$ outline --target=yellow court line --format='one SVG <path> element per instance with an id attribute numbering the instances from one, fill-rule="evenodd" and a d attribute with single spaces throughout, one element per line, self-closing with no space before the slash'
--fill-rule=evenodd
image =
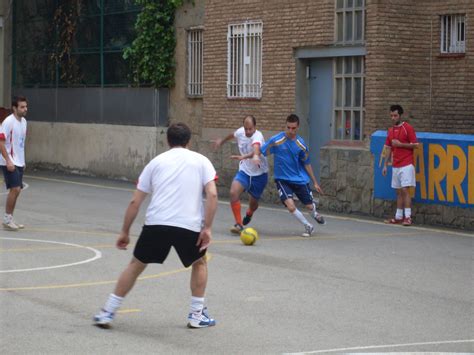
<path id="1" fill-rule="evenodd" d="M 82 283 L 53 285 L 37 286 L 26 287 L 6 288 L 0 288 L 0 291 L 15 291 L 36 290 L 59 289 L 85 287 L 102 285 L 115 284 L 118 280 L 110 280 L 106 281 L 86 282 Z M 189 268 L 183 268 L 174 270 L 151 275 L 140 277 L 136 280 L 144 280 L 158 278 L 175 274 L 189 270 Z"/>
<path id="2" fill-rule="evenodd" d="M 22 229 L 21 233 L 30 232 L 35 232 L 56 233 L 70 233 L 83 234 L 90 235 L 92 234 L 110 236 L 118 236 L 120 232 L 114 233 L 110 232 L 92 231 L 73 230 L 53 229 L 32 228 L 28 228 L 23 230 Z M 136 237 L 132 235 L 131 235 L 130 237 Z"/>
<path id="3" fill-rule="evenodd" d="M 122 310 L 119 310 L 115 313 L 123 314 L 128 313 L 141 312 L 141 309 L 120 309 Z"/>
<path id="4" fill-rule="evenodd" d="M 103 185 L 84 183 L 66 180 L 33 176 L 29 175 L 25 175 L 25 177 L 41 180 L 50 181 L 73 184 L 92 187 L 125 191 L 135 191 L 135 189 L 130 189 L 114 187 Z M 444 234 L 463 236 L 474 238 L 474 233 L 469 233 L 454 231 L 447 231 L 440 229 L 428 227 L 412 226 L 408 227 L 402 227 L 407 228 Z M 382 222 L 363 219 L 355 217 L 341 216 L 336 216 L 331 214 L 327 214 L 328 217 L 339 220 L 351 221 L 355 221 L 375 225 L 383 225 L 398 228 L 402 226 L 386 225 Z M 263 209 L 280 212 L 286 212 L 286 210 L 281 208 L 277 208 L 264 206 L 259 207 Z M 219 204 L 228 204 L 228 201 L 219 201 Z M 245 206 L 247 204 L 242 204 Z"/>
<path id="5" fill-rule="evenodd" d="M 0 253 L 5 252 L 16 252 L 43 251 L 64 250 L 73 249 L 77 249 L 77 247 L 73 247 L 71 246 L 69 247 L 48 247 L 26 248 L 0 248 Z M 98 248 L 112 248 L 116 245 L 112 245 L 108 244 L 110 245 L 85 245 L 85 247 Z"/>
<path id="6" fill-rule="evenodd" d="M 40 177 L 28 175 L 24 175 L 24 177 L 34 179 L 46 181 L 57 182 L 65 183 L 83 186 L 108 189 L 124 191 L 135 191 L 135 189 L 131 189 L 115 187 L 111 186 L 102 185 L 86 183 L 57 179 Z"/>
<path id="7" fill-rule="evenodd" d="M 61 289 L 70 288 L 74 288 L 94 286 L 102 285 L 115 284 L 118 280 L 107 280 L 109 281 L 104 281 L 88 282 L 71 284 L 36 286 L 25 287 L 7 288 L 0 288 L 0 291 L 17 291 L 40 290 Z M 176 274 L 187 271 L 191 269 L 191 267 L 186 268 L 181 268 L 156 274 L 148 275 L 139 277 L 137 280 L 138 281 L 161 278 L 162 277 Z M 209 261 L 213 258 L 211 253 L 206 253 L 206 260 Z"/>

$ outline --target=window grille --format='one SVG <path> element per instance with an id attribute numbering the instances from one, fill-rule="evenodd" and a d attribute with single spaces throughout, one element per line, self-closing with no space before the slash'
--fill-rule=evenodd
<path id="1" fill-rule="evenodd" d="M 203 29 L 194 29 L 188 31 L 188 42 L 187 57 L 188 61 L 187 84 L 187 92 L 189 96 L 202 96 L 203 92 Z"/>
<path id="2" fill-rule="evenodd" d="M 262 88 L 262 30 L 263 26 L 262 22 L 246 22 L 241 24 L 229 25 L 228 32 L 228 63 L 227 96 L 230 98 L 261 98 Z"/>
<path id="3" fill-rule="evenodd" d="M 365 39 L 365 0 L 336 0 L 336 17 L 335 36 L 337 44 L 354 44 L 363 43 Z"/>
<path id="4" fill-rule="evenodd" d="M 466 30 L 465 15 L 461 15 L 447 15 L 441 16 L 441 53 L 465 53 L 465 38 Z"/>
<path id="5" fill-rule="evenodd" d="M 363 140 L 364 108 L 365 104 L 364 91 L 364 75 L 365 71 L 364 64 L 364 57 L 359 56 L 353 57 L 340 57 L 334 58 L 334 95 L 333 128 L 333 138 L 339 140 Z"/>

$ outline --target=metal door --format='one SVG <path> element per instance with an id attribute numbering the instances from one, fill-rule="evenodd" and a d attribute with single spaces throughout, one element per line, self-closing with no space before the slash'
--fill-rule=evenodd
<path id="1" fill-rule="evenodd" d="M 320 177 L 320 148 L 331 140 L 332 109 L 333 105 L 333 62 L 332 58 L 325 58 L 311 61 L 310 68 L 310 98 L 309 125 L 310 129 L 309 142 L 310 155 L 312 166 L 318 181 Z"/>

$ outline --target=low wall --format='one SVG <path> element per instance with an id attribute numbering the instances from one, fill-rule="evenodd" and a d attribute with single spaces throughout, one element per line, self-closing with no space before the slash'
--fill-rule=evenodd
<path id="1" fill-rule="evenodd" d="M 52 123 L 29 121 L 28 126 L 28 134 L 26 152 L 28 165 L 59 169 L 71 172 L 135 181 L 146 164 L 155 156 L 167 150 L 166 137 L 166 129 L 161 127 L 147 127 L 89 124 L 63 123 Z M 321 148 L 321 185 L 325 194 L 320 199 L 320 208 L 325 211 L 372 216 L 382 219 L 393 215 L 396 208 L 396 202 L 389 199 L 374 197 L 374 177 L 377 173 L 379 157 L 373 156 L 368 147 L 343 147 L 330 145 Z M 233 142 L 227 143 L 217 151 L 213 149 L 213 140 L 219 137 L 224 137 L 231 130 L 217 129 L 204 129 L 202 137 L 194 136 L 191 148 L 207 156 L 213 163 L 219 176 L 218 187 L 220 197 L 228 197 L 230 185 L 238 167 L 238 162 L 229 158 L 233 154 L 238 154 L 237 145 Z M 470 230 L 474 230 L 474 208 L 420 202 L 415 199 L 413 206 L 413 218 L 415 223 L 453 227 Z M 262 202 L 280 204 L 271 173 L 269 183 L 262 197 Z M 273 159 L 269 158 L 270 171 L 273 171 Z M 266 136 L 270 136 L 275 132 L 264 132 Z M 441 187 L 444 182 L 438 176 Z M 473 164 L 469 161 L 466 170 Z"/>
<path id="2" fill-rule="evenodd" d="M 166 128 L 91 124 L 59 123 L 52 123 L 28 121 L 28 133 L 26 149 L 26 157 L 28 166 L 37 166 L 106 177 L 126 179 L 135 181 L 144 167 L 153 157 L 167 149 Z"/>

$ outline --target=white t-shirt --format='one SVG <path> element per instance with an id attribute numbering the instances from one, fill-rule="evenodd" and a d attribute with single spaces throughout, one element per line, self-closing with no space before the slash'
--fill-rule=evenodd
<path id="1" fill-rule="evenodd" d="M 201 231 L 203 215 L 203 194 L 205 185 L 216 178 L 216 171 L 208 158 L 200 154 L 181 147 L 175 147 L 157 156 L 146 165 L 139 178 L 137 189 L 146 193 L 151 193 L 151 200 L 146 213 L 145 225 L 165 225 L 183 228 L 197 232 Z"/>
<path id="2" fill-rule="evenodd" d="M 238 147 L 241 155 L 245 155 L 249 153 L 254 151 L 253 144 L 259 144 L 261 148 L 265 142 L 264 138 L 261 132 L 257 130 L 254 133 L 251 137 L 246 137 L 244 127 L 241 127 L 234 132 L 234 136 L 237 140 Z M 251 158 L 249 159 L 245 159 L 240 161 L 239 169 L 245 173 L 250 176 L 256 176 L 261 175 L 268 172 L 268 165 L 267 158 L 262 155 L 260 158 L 260 164 L 258 165 L 253 162 Z"/>
<path id="3" fill-rule="evenodd" d="M 10 114 L 2 123 L 0 129 L 0 139 L 5 139 L 5 146 L 8 154 L 15 166 L 24 167 L 25 165 L 25 144 L 27 128 L 27 124 L 26 119 L 22 117 L 21 121 L 17 120 L 14 114 Z M 0 153 L 0 165 L 6 166 L 6 161 Z"/>

